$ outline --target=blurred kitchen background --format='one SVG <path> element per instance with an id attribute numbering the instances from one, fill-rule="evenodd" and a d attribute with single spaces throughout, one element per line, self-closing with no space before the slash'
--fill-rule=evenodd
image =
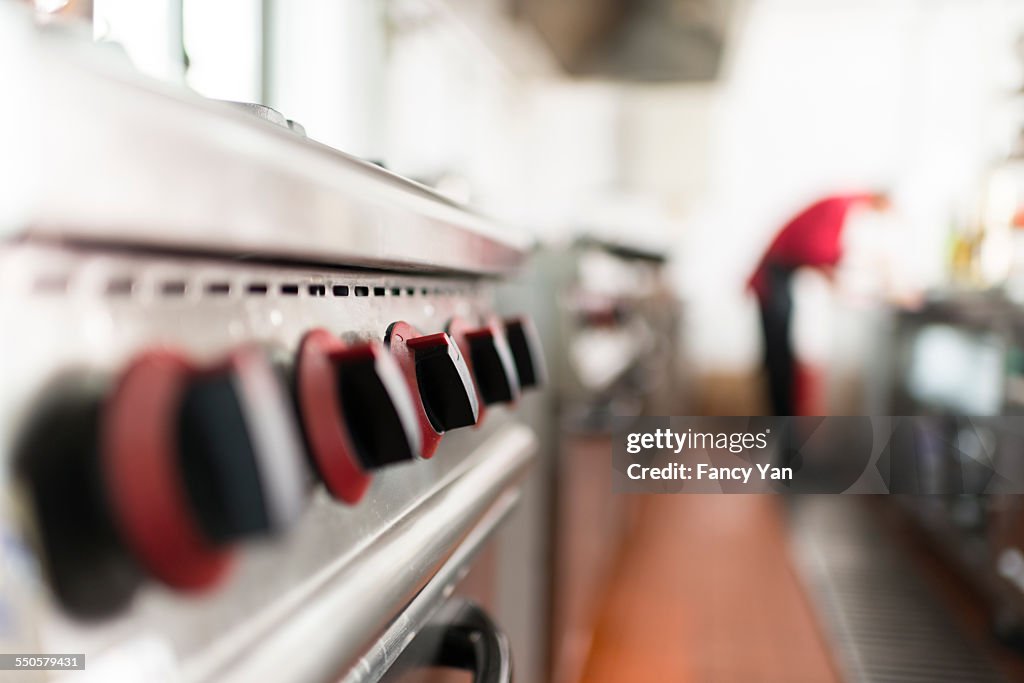
<path id="1" fill-rule="evenodd" d="M 532 572 L 533 595 L 505 597 L 519 681 L 627 681 L 1023 680 L 1024 553 L 1016 549 L 1024 520 L 1017 501 L 955 496 L 899 502 L 687 496 L 631 497 L 610 495 L 607 422 L 611 415 L 759 414 L 766 411 L 757 310 L 745 282 L 776 231 L 799 210 L 828 193 L 888 187 L 896 210 L 886 217 L 854 215 L 836 288 L 812 271 L 796 275 L 795 345 L 806 382 L 800 410 L 808 414 L 930 414 L 942 439 L 956 441 L 958 415 L 1017 414 L 1022 408 L 1024 255 L 1024 2 L 1009 0 L 284 0 L 36 0 L 42 19 L 81 32 L 71 17 L 90 17 L 94 39 L 154 78 L 187 86 L 210 98 L 267 104 L 302 124 L 310 138 L 391 169 L 535 235 L 538 248 L 529 268 L 504 294 L 536 319 L 549 354 L 550 388 L 544 400 L 526 405 L 544 435 L 545 453 L 513 532 Z"/>
<path id="2" fill-rule="evenodd" d="M 95 38 L 125 52 L 140 70 L 169 81 L 182 82 L 209 98 L 265 103 L 304 125 L 309 136 L 351 154 L 375 161 L 535 233 L 544 246 L 567 246 L 581 236 L 653 251 L 666 257 L 665 282 L 684 308 L 678 346 L 691 372 L 692 399 L 709 412 L 753 413 L 760 395 L 748 391 L 760 360 L 755 308 L 743 284 L 774 232 L 803 206 L 828 193 L 868 187 L 889 187 L 898 210 L 885 227 L 876 221 L 850 234 L 843 294 L 838 297 L 811 273 L 798 281 L 797 346 L 803 361 L 822 375 L 815 412 L 861 412 L 864 393 L 823 389 L 837 386 L 855 390 L 879 319 L 876 304 L 885 297 L 951 286 L 968 290 L 1015 283 L 1019 270 L 1015 255 L 1021 118 L 1024 114 L 1021 32 L 1024 8 L 1009 0 L 956 1 L 724 0 L 422 2 L 418 0 L 277 3 L 270 0 L 160 1 L 92 0 Z M 91 10 L 81 0 L 37 2 L 64 14 Z M 874 267 L 885 258 L 893 275 L 881 290 Z"/>

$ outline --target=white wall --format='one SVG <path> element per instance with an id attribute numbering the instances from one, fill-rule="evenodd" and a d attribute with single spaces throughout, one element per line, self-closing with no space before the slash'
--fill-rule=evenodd
<path id="1" fill-rule="evenodd" d="M 271 0 L 266 21 L 268 46 L 265 102 L 303 125 L 310 137 L 353 155 L 378 160 L 384 153 L 386 32 L 384 5 L 376 0 L 305 0 L 301 3 Z"/>
<path id="2" fill-rule="evenodd" d="M 263 103 L 263 0 L 220 0 L 216 2 L 201 0 L 182 0 L 183 40 L 189 61 L 187 84 L 204 96 L 234 101 Z M 147 4 L 135 2 L 136 6 Z"/>

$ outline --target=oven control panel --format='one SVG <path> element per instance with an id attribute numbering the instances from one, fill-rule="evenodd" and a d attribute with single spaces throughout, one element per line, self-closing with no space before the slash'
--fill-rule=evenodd
<path id="1" fill-rule="evenodd" d="M 525 393 L 544 382 L 543 356 L 528 318 L 495 308 L 491 281 L 481 278 L 286 266 L 212 258 L 176 257 L 50 245 L 11 245 L 0 250 L 0 321 L 15 334 L 5 334 L 0 411 L 8 488 L 6 532 L 30 560 L 21 579 L 28 599 L 20 608 L 25 623 L 66 635 L 69 647 L 97 637 L 90 625 L 101 623 L 101 644 L 119 642 L 133 632 L 157 635 L 179 659 L 203 651 L 211 638 L 272 604 L 362 544 L 461 467 L 459 461 L 513 416 Z"/>

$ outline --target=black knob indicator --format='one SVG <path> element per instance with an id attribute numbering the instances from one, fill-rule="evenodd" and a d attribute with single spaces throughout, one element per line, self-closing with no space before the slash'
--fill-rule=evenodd
<path id="1" fill-rule="evenodd" d="M 479 410 L 474 384 L 466 362 L 460 350 L 447 334 L 440 333 L 413 338 L 407 341 L 407 346 L 414 352 L 417 381 L 428 417 L 434 429 L 440 433 L 476 424 Z"/>
<path id="2" fill-rule="evenodd" d="M 491 405 L 499 403 L 514 403 L 520 395 L 520 389 L 518 375 L 510 349 L 502 325 L 494 320 L 483 326 L 471 325 L 463 319 L 456 317 L 451 320 L 448 326 L 448 333 L 457 344 L 467 359 L 478 389 L 480 402 L 485 405 Z M 481 408 L 481 421 L 483 418 L 483 408 Z"/>
<path id="3" fill-rule="evenodd" d="M 530 319 L 526 317 L 518 317 L 504 320 L 504 327 L 509 347 L 518 375 L 520 385 L 523 389 L 541 387 L 546 381 L 547 376 L 542 347 L 535 327 Z"/>
<path id="4" fill-rule="evenodd" d="M 362 498 L 371 483 L 371 471 L 392 463 L 418 459 L 422 450 L 420 429 L 416 417 L 416 407 L 401 370 L 392 356 L 377 341 L 349 346 L 326 330 L 318 329 L 307 334 L 300 345 L 295 376 L 297 400 L 308 447 L 316 467 L 328 490 L 336 498 L 353 505 Z"/>
<path id="5" fill-rule="evenodd" d="M 227 543 L 237 539 L 280 532 L 292 526 L 306 506 L 310 479 L 303 454 L 301 438 L 285 385 L 264 353 L 254 346 L 235 351 L 223 364 L 197 374 L 185 388 L 178 414 L 178 448 L 182 474 L 192 502 L 207 535 L 216 543 Z"/>
<path id="6" fill-rule="evenodd" d="M 479 413 L 477 392 L 465 359 L 458 347 L 446 333 L 423 335 L 406 322 L 396 322 L 389 327 L 385 336 L 385 343 L 401 367 L 414 396 L 419 400 L 421 433 L 423 437 L 423 457 L 428 458 L 435 452 L 441 436 L 445 431 L 477 424 Z"/>

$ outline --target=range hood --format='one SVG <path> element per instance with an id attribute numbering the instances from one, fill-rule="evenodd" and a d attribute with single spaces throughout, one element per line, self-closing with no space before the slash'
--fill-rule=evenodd
<path id="1" fill-rule="evenodd" d="M 605 77 L 617 80 L 648 82 L 697 82 L 714 80 L 718 75 L 722 59 L 727 28 L 737 3 L 730 0 L 513 0 L 516 14 L 534 26 L 564 69 L 572 75 Z"/>

